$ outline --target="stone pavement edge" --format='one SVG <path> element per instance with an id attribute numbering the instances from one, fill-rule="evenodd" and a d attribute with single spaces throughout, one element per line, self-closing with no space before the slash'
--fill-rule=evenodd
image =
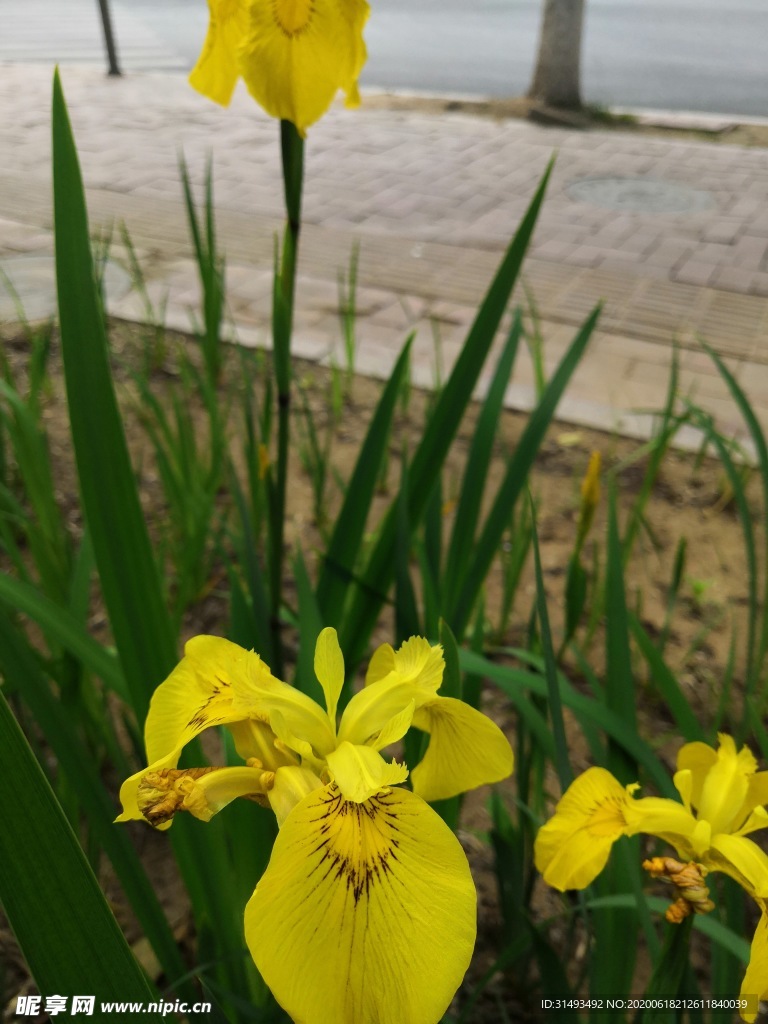
<path id="1" fill-rule="evenodd" d="M 338 279 L 359 244 L 357 371 L 386 378 L 408 331 L 415 331 L 413 382 L 427 387 L 434 383 L 437 336 L 445 373 L 450 367 L 477 307 L 553 153 L 556 166 L 515 298 L 540 323 L 545 365 L 551 372 L 592 307 L 603 302 L 599 328 L 558 409 L 558 420 L 632 436 L 648 436 L 651 416 L 664 402 L 674 344 L 680 353 L 680 389 L 712 413 L 723 432 L 744 437 L 742 418 L 700 340 L 714 346 L 745 389 L 764 428 L 768 420 L 768 150 L 610 130 L 588 132 L 447 112 L 391 109 L 379 104 L 353 112 L 335 107 L 308 135 L 295 354 L 321 362 L 342 361 Z M 195 94 L 180 74 L 138 73 L 110 79 L 96 68 L 66 67 L 61 73 L 83 168 L 93 231 L 126 224 L 154 301 L 167 297 L 166 323 L 187 330 L 200 298 L 179 181 L 178 161 L 182 150 L 199 196 L 209 153 L 213 156 L 218 236 L 227 259 L 227 291 L 232 334 L 243 344 L 268 346 L 274 235 L 283 225 L 278 129 L 241 90 L 226 110 Z M 0 63 L 0 268 L 12 279 L 26 270 L 26 289 L 51 294 L 44 257 L 52 253 L 50 179 L 50 67 Z M 507 395 L 507 406 L 525 411 L 535 405 L 534 371 L 526 352 L 520 354 Z M 116 317 L 141 320 L 146 310 L 117 268 L 109 310 Z M 15 316 L 0 277 L 0 322 Z M 698 447 L 699 440 L 691 431 L 680 443 Z M 122 245 L 111 250 L 119 265 Z"/>

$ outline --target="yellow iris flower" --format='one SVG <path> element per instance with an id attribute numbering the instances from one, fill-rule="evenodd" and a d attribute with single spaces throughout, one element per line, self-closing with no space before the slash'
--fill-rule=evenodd
<path id="1" fill-rule="evenodd" d="M 747 835 L 768 825 L 768 772 L 757 772 L 757 762 L 747 747 L 738 750 L 732 737 L 720 734 L 718 749 L 697 741 L 681 747 L 673 780 L 682 801 L 651 797 L 635 799 L 636 784 L 624 788 L 607 769 L 591 767 L 573 782 L 556 807 L 554 817 L 539 830 L 535 845 L 535 865 L 547 883 L 561 891 L 586 888 L 604 868 L 614 842 L 622 836 L 643 833 L 656 836 L 674 847 L 681 858 L 697 862 L 710 871 L 722 871 L 736 880 L 762 907 L 762 915 L 753 943 L 750 961 L 741 994 L 768 1000 L 768 855 Z M 755 1015 L 744 1014 L 744 1020 L 755 1020 Z"/>
<path id="2" fill-rule="evenodd" d="M 194 88 L 223 106 L 229 104 L 238 77 L 242 76 L 252 96 L 272 116 L 293 122 L 301 134 L 325 113 L 339 89 L 345 92 L 347 106 L 359 105 L 357 81 L 366 59 L 363 30 L 369 11 L 367 0 L 208 0 L 210 17 L 208 33 L 199 59 L 189 78 Z"/>
<path id="3" fill-rule="evenodd" d="M 352 698 L 337 722 L 337 706 L 344 679 L 344 663 L 335 630 L 328 628 L 318 637 L 314 666 L 325 697 L 325 710 L 304 694 L 274 677 L 259 656 L 223 639 L 200 635 L 186 644 L 185 657 L 152 697 L 145 733 L 149 766 L 122 784 L 120 821 L 142 818 L 163 829 L 179 810 L 206 820 L 236 797 L 247 797 L 273 809 L 281 826 L 270 862 L 245 910 L 245 937 L 255 963 L 280 1004 L 302 1024 L 434 1024 L 445 1011 L 469 964 L 476 933 L 476 896 L 467 861 L 455 836 L 428 803 L 507 777 L 514 767 L 510 744 L 492 720 L 457 699 L 437 695 L 445 667 L 441 648 L 414 636 L 396 651 L 386 643 L 372 655 L 364 688 Z M 183 747 L 210 726 L 227 725 L 244 766 L 182 770 L 176 767 Z M 412 724 L 430 735 L 426 754 L 411 774 L 412 791 L 394 788 L 408 777 L 406 765 L 386 761 L 380 751 L 401 739 Z"/>

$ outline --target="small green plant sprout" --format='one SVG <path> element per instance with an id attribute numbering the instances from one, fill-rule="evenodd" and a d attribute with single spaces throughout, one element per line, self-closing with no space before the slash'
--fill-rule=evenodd
<path id="1" fill-rule="evenodd" d="M 350 258 L 349 268 L 346 274 L 340 270 L 338 277 L 339 312 L 345 360 L 344 393 L 346 399 L 349 395 L 355 371 L 357 348 L 356 324 L 357 316 L 357 284 L 360 246 L 357 241 L 353 246 Z"/>
<path id="2" fill-rule="evenodd" d="M 693 608 L 698 615 L 702 615 L 705 610 L 707 596 L 714 585 L 714 581 L 710 579 L 696 578 L 698 577 L 686 576 L 686 581 L 690 589 L 690 597 Z"/>

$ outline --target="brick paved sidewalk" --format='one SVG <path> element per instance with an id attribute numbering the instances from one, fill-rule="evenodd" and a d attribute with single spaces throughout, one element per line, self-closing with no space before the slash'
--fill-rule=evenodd
<path id="1" fill-rule="evenodd" d="M 448 113 L 438 115 L 376 108 L 354 112 L 335 109 L 309 133 L 296 352 L 325 361 L 339 355 L 337 276 L 360 241 L 358 370 L 386 375 L 408 329 L 416 329 L 415 379 L 427 385 L 434 380 L 434 337 L 437 330 L 446 366 L 457 350 L 467 325 L 553 151 L 558 153 L 554 176 L 523 275 L 542 321 L 547 368 L 554 366 L 581 320 L 598 299 L 606 302 L 599 331 L 560 408 L 561 419 L 631 434 L 646 433 L 649 421 L 630 412 L 662 403 L 674 340 L 682 347 L 682 387 L 715 414 L 722 429 L 737 432 L 740 421 L 729 395 L 698 343 L 703 336 L 726 357 L 768 425 L 768 151 L 616 132 L 578 132 Z M 62 76 L 80 152 L 94 226 L 123 218 L 140 253 L 152 296 L 169 293 L 168 321 L 186 328 L 197 292 L 178 180 L 177 159 L 182 146 L 196 184 L 201 182 L 208 151 L 214 151 L 218 224 L 228 259 L 228 295 L 238 335 L 246 343 L 266 345 L 274 232 L 282 221 L 277 127 L 240 93 L 229 110 L 221 110 L 195 94 L 180 75 L 142 74 L 111 80 L 95 69 L 65 68 Z M 50 252 L 49 68 L 0 64 L 0 262 L 15 254 Z M 694 209 L 687 213 L 618 212 L 574 197 L 573 186 L 592 191 L 592 179 L 606 176 L 669 183 L 683 188 Z M 521 357 L 507 398 L 514 407 L 529 408 L 533 401 L 533 373 Z M 112 303 L 115 315 L 140 318 L 142 306 L 132 295 Z"/>

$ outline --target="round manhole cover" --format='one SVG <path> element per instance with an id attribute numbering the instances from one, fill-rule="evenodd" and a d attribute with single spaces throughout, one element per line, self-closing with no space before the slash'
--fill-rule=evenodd
<path id="1" fill-rule="evenodd" d="M 712 208 L 715 204 L 714 197 L 710 193 L 681 184 L 650 178 L 628 177 L 589 177 L 571 181 L 565 188 L 566 194 L 573 200 L 591 203 L 605 208 L 630 212 L 647 213 L 694 213 Z"/>
<path id="2" fill-rule="evenodd" d="M 0 260 L 0 323 L 16 322 L 19 318 L 19 305 L 22 314 L 28 320 L 46 319 L 55 315 L 57 311 L 54 256 L 18 256 Z M 120 298 L 130 290 L 132 285 L 130 275 L 116 262 L 108 260 L 104 267 L 104 285 L 108 301 Z"/>

